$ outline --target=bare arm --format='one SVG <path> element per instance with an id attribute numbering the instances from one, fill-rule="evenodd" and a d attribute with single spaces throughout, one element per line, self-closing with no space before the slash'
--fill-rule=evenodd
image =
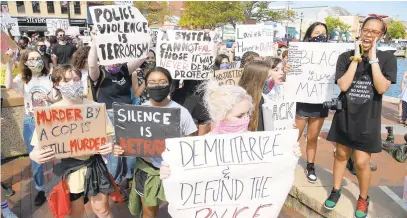
<path id="1" fill-rule="evenodd" d="M 6 52 L 6 56 L 7 55 L 11 56 L 9 61 L 8 62 L 6 66 L 5 79 L 5 84 L 6 88 L 11 89 L 17 89 L 18 87 L 18 86 L 17 82 L 13 80 L 13 78 L 12 74 L 13 68 L 15 62 L 14 53 L 15 55 L 14 51 L 10 50 Z"/>
<path id="2" fill-rule="evenodd" d="M 404 79 L 405 78 L 407 77 L 407 72 L 405 72 L 402 78 L 401 92 L 405 89 L 406 83 Z"/>
<path id="3" fill-rule="evenodd" d="M 140 68 L 140 67 L 142 64 L 146 59 L 147 58 L 142 58 L 144 59 L 134 60 L 127 63 L 128 70 L 130 74 L 135 71 L 136 71 L 136 69 Z"/>
<path id="4" fill-rule="evenodd" d="M 97 62 L 97 55 L 96 44 L 96 40 L 93 39 L 90 44 L 91 48 L 89 52 L 88 58 L 89 74 L 90 77 L 92 81 L 97 81 L 100 75 L 100 74 Z M 131 72 L 133 72 L 132 70 Z"/>

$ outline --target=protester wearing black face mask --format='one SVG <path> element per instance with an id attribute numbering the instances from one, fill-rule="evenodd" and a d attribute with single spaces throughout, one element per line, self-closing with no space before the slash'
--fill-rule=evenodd
<path id="1" fill-rule="evenodd" d="M 23 37 L 19 40 L 18 45 L 20 48 L 21 49 L 25 49 L 27 48 L 29 43 L 29 39 L 27 37 Z"/>
<path id="2" fill-rule="evenodd" d="M 44 65 L 48 72 L 52 72 L 50 70 L 52 65 L 50 64 L 52 64 L 51 60 L 51 56 L 50 55 L 46 53 L 47 47 L 43 39 L 38 39 L 36 43 L 36 50 L 38 50 L 41 55 Z"/>
<path id="3" fill-rule="evenodd" d="M 68 43 L 67 40 L 64 30 L 60 29 L 56 29 L 56 36 L 58 40 L 58 43 L 53 46 L 52 51 L 52 55 L 53 53 L 52 59 L 54 66 L 62 65 L 70 63 L 70 59 L 77 48 L 73 45 Z"/>

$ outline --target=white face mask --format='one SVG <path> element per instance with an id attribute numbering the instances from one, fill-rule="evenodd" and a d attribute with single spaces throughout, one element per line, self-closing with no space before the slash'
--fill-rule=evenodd
<path id="1" fill-rule="evenodd" d="M 82 83 L 80 82 L 76 82 L 72 84 L 67 84 L 60 86 L 55 87 L 60 91 L 62 95 L 69 99 L 73 100 L 83 95 L 84 88 Z"/>

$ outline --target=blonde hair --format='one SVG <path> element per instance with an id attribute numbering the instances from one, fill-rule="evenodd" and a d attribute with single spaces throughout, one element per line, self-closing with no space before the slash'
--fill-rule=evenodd
<path id="1" fill-rule="evenodd" d="M 252 101 L 252 98 L 242 87 L 234 85 L 219 85 L 217 81 L 213 79 L 203 83 L 198 87 L 197 92 L 204 93 L 203 95 L 204 105 L 212 121 L 223 121 L 229 111 L 239 102 L 245 99 L 247 99 L 251 104 L 249 112 L 250 115 L 254 108 Z"/>
<path id="2" fill-rule="evenodd" d="M 259 118 L 258 116 L 259 112 L 259 105 L 262 97 L 262 93 L 263 89 L 268 77 L 268 71 L 271 69 L 270 64 L 265 61 L 259 61 L 255 60 L 245 65 L 242 75 L 238 85 L 245 89 L 249 95 L 253 97 L 254 105 L 254 111 L 249 124 L 249 131 L 256 131 L 258 126 Z"/>

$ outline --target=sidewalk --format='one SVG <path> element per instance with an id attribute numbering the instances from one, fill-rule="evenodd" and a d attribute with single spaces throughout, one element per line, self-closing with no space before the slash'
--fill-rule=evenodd
<path id="1" fill-rule="evenodd" d="M 303 155 L 296 169 L 294 185 L 286 202 L 286 206 L 291 207 L 302 214 L 307 217 L 333 217 L 338 218 L 342 217 L 346 218 L 353 217 L 359 192 L 357 178 L 347 171 L 345 173 L 345 178 L 343 182 L 343 194 L 335 210 L 330 212 L 323 207 L 323 203 L 330 193 L 333 183 L 333 178 L 332 174 L 334 158 L 333 156 L 334 144 L 326 140 L 327 130 L 328 132 L 332 113 L 325 124 L 318 143 L 316 162 L 316 173 L 319 179 L 317 183 L 312 184 L 307 181 L 303 171 L 306 164 L 305 152 L 306 142 L 303 137 L 300 141 Z M 372 155 L 372 161 L 376 163 L 378 167 L 377 171 L 372 173 L 371 189 L 369 194 L 371 198 L 371 203 L 369 209 L 369 218 L 403 218 L 407 217 L 407 204 L 403 202 L 402 197 L 404 186 L 404 177 L 406 174 L 406 164 L 397 162 L 390 157 L 385 151 L 381 153 Z M 407 133 L 407 127 L 403 127 L 396 123 L 397 119 L 397 105 L 385 102 L 383 103 L 382 120 L 383 127 L 389 125 L 394 126 L 395 138 L 395 143 L 404 143 L 404 134 Z M 385 129 L 382 129 L 382 138 L 384 139 L 387 135 Z"/>

